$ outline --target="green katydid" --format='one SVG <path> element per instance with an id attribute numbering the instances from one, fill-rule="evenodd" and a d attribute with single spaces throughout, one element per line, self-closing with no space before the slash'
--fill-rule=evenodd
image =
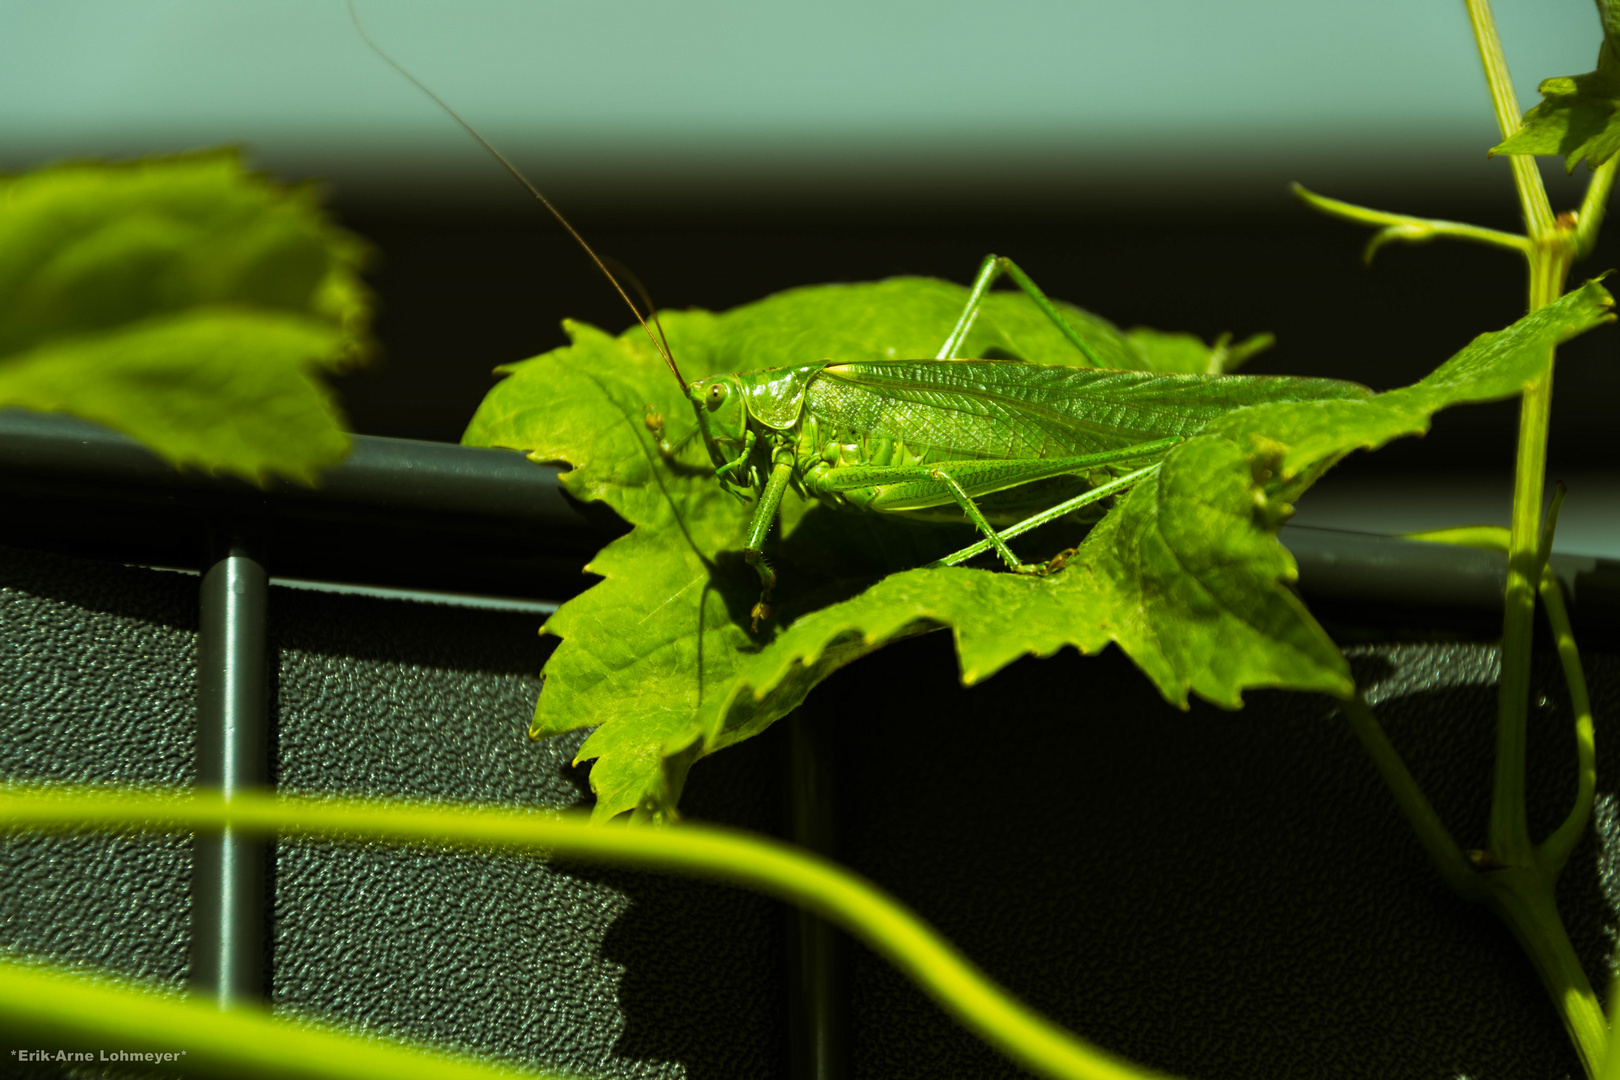
<path id="1" fill-rule="evenodd" d="M 839 509 L 919 515 L 955 504 L 985 539 L 931 565 L 953 565 L 993 547 L 1012 572 L 1043 575 L 1061 568 L 1070 551 L 1033 565 L 1022 561 L 1007 547 L 1005 540 L 1114 494 L 1151 474 L 1169 448 L 1224 414 L 1252 404 L 1366 397 L 1370 392 L 1359 384 L 1320 378 L 1175 374 L 955 357 L 987 293 L 1000 273 L 1009 275 L 1094 366 L 1095 354 L 1030 278 L 1010 260 L 986 256 L 961 316 L 934 359 L 820 363 L 717 375 L 687 384 L 664 341 L 653 341 L 694 408 L 697 424 L 687 437 L 701 435 L 722 485 L 755 503 L 742 550 L 761 580 L 761 598 L 752 613 L 755 631 L 766 617 L 776 580 L 762 546 L 788 487 Z M 1060 500 L 1044 482 L 1041 493 L 1055 503 L 997 533 L 989 517 L 1008 518 L 1016 503 L 988 516 L 978 501 L 1040 482 L 1064 480 L 1079 493 Z M 677 448 L 664 439 L 662 417 L 648 417 L 666 458 Z M 1132 463 L 1141 466 L 1120 477 L 1111 474 Z"/>
<path id="2" fill-rule="evenodd" d="M 1154 473 L 1167 450 L 1222 415 L 1252 404 L 1366 397 L 1370 392 L 1359 384 L 1320 378 L 1181 374 L 1108 369 L 1027 274 L 1006 257 L 986 256 L 960 316 L 933 359 L 819 363 L 719 374 L 689 384 L 681 375 L 650 300 L 646 317 L 594 249 L 527 177 L 447 104 L 372 42 L 354 19 L 364 42 L 442 108 L 531 193 L 575 240 L 628 306 L 692 404 L 696 425 L 672 445 L 665 436 L 663 418 L 649 408 L 647 424 L 666 460 L 693 437 L 701 436 L 721 485 L 754 505 L 742 552 L 758 574 L 762 593 L 752 612 L 753 629 L 768 618 L 776 577 L 762 550 L 788 487 L 839 509 L 932 517 L 954 505 L 985 538 L 930 565 L 954 565 L 994 547 L 1010 571 L 1042 575 L 1059 570 L 1072 551 L 1032 565 L 1019 559 L 1005 542 L 1023 532 L 1111 496 Z M 1076 348 L 1087 367 L 957 357 L 989 289 L 1003 273 L 1010 277 Z M 1037 485 L 1040 493 L 1019 505 L 1018 491 Z M 998 533 L 991 518 L 1014 523 Z M 1029 514 L 1030 502 L 1045 502 L 1045 508 Z"/>

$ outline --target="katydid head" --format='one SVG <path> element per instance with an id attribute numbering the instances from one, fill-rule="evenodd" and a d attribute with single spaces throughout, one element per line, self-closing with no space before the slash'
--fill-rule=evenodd
<path id="1" fill-rule="evenodd" d="M 748 462 L 754 445 L 749 428 L 749 416 L 741 377 L 734 373 L 721 373 L 689 384 L 684 391 L 694 410 L 698 432 L 716 469 L 716 477 L 727 490 L 747 501 L 752 487 Z"/>
<path id="2" fill-rule="evenodd" d="M 723 373 L 690 383 L 686 388 L 686 394 L 694 409 L 699 429 L 706 443 L 711 446 L 734 447 L 740 448 L 746 440 L 749 415 L 741 379 L 735 373 Z"/>

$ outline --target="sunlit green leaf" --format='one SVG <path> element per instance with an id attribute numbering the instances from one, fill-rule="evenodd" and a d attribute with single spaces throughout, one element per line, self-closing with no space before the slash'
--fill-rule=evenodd
<path id="1" fill-rule="evenodd" d="M 1414 388 L 1373 397 L 1238 408 L 1169 452 L 1156 476 L 1133 490 L 1083 539 L 1060 522 L 1025 537 L 1035 558 L 1077 541 L 1078 551 L 1063 571 L 1041 579 L 976 568 L 920 568 L 975 538 L 972 530 L 804 505 L 789 495 L 773 554 L 779 577 L 775 620 L 757 637 L 747 627 L 758 584 L 739 552 L 750 509 L 722 491 L 695 441 L 675 467 L 660 460 L 644 419 L 649 405 L 682 432 L 690 409 L 639 329 L 618 339 L 575 324 L 573 346 L 516 365 L 486 398 L 465 441 L 527 450 L 535 460 L 569 463 L 564 482 L 577 497 L 603 499 L 635 527 L 588 566 L 605 579 L 562 607 L 544 628 L 563 640 L 550 660 L 533 730 L 540 736 L 595 725 L 579 757 L 592 760 L 598 819 L 636 808 L 655 820 L 668 811 L 693 761 L 760 731 L 789 711 L 828 673 L 899 638 L 948 627 L 956 639 L 965 683 L 983 680 L 1022 655 L 1049 655 L 1066 646 L 1093 653 L 1115 642 L 1133 658 L 1169 701 L 1183 705 L 1192 693 L 1224 707 L 1238 707 L 1246 688 L 1277 686 L 1345 694 L 1352 688 L 1343 657 L 1292 592 L 1295 566 L 1274 535 L 1300 493 L 1344 453 L 1424 430 L 1435 408 L 1513 395 L 1536 374 L 1549 346 L 1608 318 L 1609 295 L 1594 283 L 1500 333 L 1484 335 Z M 804 358 L 902 355 L 948 330 L 964 291 L 935 281 L 803 289 L 728 313 L 670 313 L 666 323 L 685 376 L 800 361 Z M 997 325 L 998 311 L 977 330 L 991 340 L 1027 340 Z M 778 304 L 787 347 L 772 342 L 769 330 Z M 865 338 L 844 337 L 847 326 L 861 326 Z M 830 329 L 817 349 L 817 319 Z"/>

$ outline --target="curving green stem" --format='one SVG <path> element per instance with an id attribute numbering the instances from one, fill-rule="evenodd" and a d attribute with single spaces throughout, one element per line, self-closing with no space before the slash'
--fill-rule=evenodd
<path id="1" fill-rule="evenodd" d="M 164 832 L 233 828 L 250 834 L 293 833 L 342 840 L 366 839 L 529 851 L 595 862 L 713 878 L 793 902 L 848 930 L 896 965 L 966 1027 L 1036 1075 L 1077 1080 L 1154 1080 L 1165 1075 L 1127 1062 L 1072 1035 L 1007 994 L 915 914 L 873 884 L 823 859 L 784 844 L 732 830 L 689 824 L 668 828 L 598 826 L 554 812 L 334 798 L 315 798 L 244 792 L 227 798 L 216 791 L 140 791 L 54 786 L 46 788 L 0 787 L 0 826 L 35 830 L 129 829 Z"/>
<path id="2" fill-rule="evenodd" d="M 91 1054 L 99 1076 L 108 1066 L 98 1055 L 112 1047 L 152 1064 L 157 1071 L 138 1075 L 213 1075 L 238 1080 L 513 1080 L 520 1073 L 469 1056 L 372 1033 L 360 1034 L 298 1016 L 276 1015 L 262 1007 L 239 1004 L 223 1009 L 215 1002 L 107 977 L 88 976 L 82 968 L 64 969 L 0 959 L 0 1028 L 10 1033 L 17 1048 L 53 1045 Z M 586 1080 L 578 1075 L 546 1071 L 521 1074 L 529 1080 Z"/>
<path id="3" fill-rule="evenodd" d="M 1620 166 L 1620 154 L 1610 158 L 1595 170 L 1576 216 L 1576 259 L 1583 258 L 1590 254 L 1594 246 L 1604 218 L 1607 204 L 1612 190 L 1617 170 Z"/>
<path id="4" fill-rule="evenodd" d="M 1558 579 L 1550 569 L 1543 569 L 1540 585 L 1540 593 L 1564 674 L 1574 716 L 1577 759 L 1577 790 L 1573 805 L 1564 822 L 1538 846 L 1537 853 L 1539 862 L 1554 880 L 1560 874 L 1571 852 L 1589 823 L 1595 799 L 1596 775 L 1594 727 L 1591 700 Z"/>
<path id="5" fill-rule="evenodd" d="M 1303 202 L 1322 213 L 1360 224 L 1380 227 L 1363 251 L 1363 261 L 1370 264 L 1377 251 L 1388 242 L 1425 243 L 1440 237 L 1459 239 L 1507 249 L 1528 257 L 1533 248 L 1532 242 L 1525 236 L 1468 224 L 1439 219 L 1427 219 L 1368 208 L 1317 194 L 1296 183 L 1290 186 L 1294 194 Z"/>

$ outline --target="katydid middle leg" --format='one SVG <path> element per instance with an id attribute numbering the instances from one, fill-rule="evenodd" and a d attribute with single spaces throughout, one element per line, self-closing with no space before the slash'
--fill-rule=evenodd
<path id="1" fill-rule="evenodd" d="M 1010 259 L 992 254 L 984 259 L 972 285 L 964 310 L 935 358 L 940 360 L 954 359 L 979 312 L 985 297 L 997 279 L 1004 273 L 1014 282 L 1079 350 L 1094 367 L 1104 366 L 1094 351 L 1067 322 L 1052 302 L 1027 274 Z"/>

